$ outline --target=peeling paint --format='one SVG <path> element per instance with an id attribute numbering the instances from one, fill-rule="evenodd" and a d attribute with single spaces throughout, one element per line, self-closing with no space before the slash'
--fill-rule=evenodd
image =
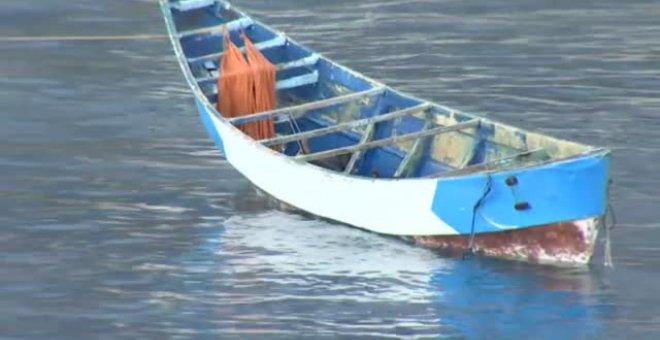
<path id="1" fill-rule="evenodd" d="M 438 135 L 433 138 L 432 157 L 436 160 L 440 162 L 456 168 L 464 167 L 471 159 L 477 143 L 477 138 L 473 135 L 457 132 Z"/>
<path id="2" fill-rule="evenodd" d="M 546 160 L 567 158 L 595 150 L 593 147 L 544 135 L 538 133 L 527 131 L 511 126 L 489 120 L 483 120 L 492 131 L 491 135 L 484 138 L 489 144 L 482 162 L 487 162 L 508 157 L 515 154 L 530 150 L 544 150 L 544 157 L 525 158 L 523 162 L 517 162 L 516 165 L 539 163 Z M 446 161 L 451 165 L 459 167 L 464 164 L 465 158 L 460 157 L 461 150 L 471 155 L 473 148 L 476 144 L 477 136 L 466 131 L 461 131 L 440 137 L 436 144 L 434 158 L 439 161 Z M 433 118 L 436 124 L 443 125 L 452 125 L 474 116 L 456 111 L 449 110 L 445 112 L 438 112 Z M 442 145 L 450 145 L 458 150 L 441 150 Z M 460 135 L 464 137 L 455 137 Z"/>
<path id="3" fill-rule="evenodd" d="M 501 144 L 510 145 L 511 147 L 523 150 L 540 149 L 545 149 L 552 158 L 556 159 L 569 157 L 594 150 L 594 148 L 576 143 L 558 139 L 537 133 L 522 130 L 511 126 L 507 126 L 499 123 L 491 122 L 494 126 L 494 134 L 491 141 Z"/>
<path id="4" fill-rule="evenodd" d="M 526 228 L 500 232 L 475 235 L 473 249 L 475 253 L 489 257 L 543 264 L 568 265 L 583 265 L 589 263 L 592 257 L 598 232 L 599 218 L 591 218 L 582 220 Z M 468 250 L 470 236 L 414 236 L 411 240 L 424 247 L 444 251 L 452 255 L 460 255 Z"/>

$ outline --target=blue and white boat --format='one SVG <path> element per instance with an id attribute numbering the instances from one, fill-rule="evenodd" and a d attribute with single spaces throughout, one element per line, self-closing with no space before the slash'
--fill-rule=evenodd
<path id="1" fill-rule="evenodd" d="M 611 151 L 519 129 L 496 121 L 466 113 L 405 94 L 329 60 L 224 2 L 216 0 L 159 0 L 173 47 L 192 92 L 203 123 L 224 158 L 260 190 L 288 205 L 309 213 L 377 233 L 402 237 L 423 246 L 455 252 L 471 251 L 487 256 L 541 263 L 564 264 L 586 264 L 590 262 L 607 205 Z M 222 36 L 225 29 L 239 47 L 243 45 L 239 35 L 244 33 L 277 68 L 278 109 L 242 117 L 226 118 L 217 109 L 219 59 L 223 56 Z M 254 140 L 236 128 L 244 124 L 269 119 L 276 121 L 276 137 L 264 140 Z"/>

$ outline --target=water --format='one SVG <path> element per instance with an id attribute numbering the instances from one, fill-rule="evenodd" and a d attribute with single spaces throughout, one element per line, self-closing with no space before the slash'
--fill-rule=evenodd
<path id="1" fill-rule="evenodd" d="M 613 233 L 615 270 L 606 270 L 598 263 L 588 270 L 565 270 L 479 259 L 468 261 L 449 258 L 391 239 L 273 209 L 241 176 L 219 158 L 196 115 L 194 106 L 167 41 L 0 43 L 0 274 L 0 337 L 5 338 L 44 339 L 201 338 L 436 338 L 652 338 L 659 332 L 660 228 L 657 217 L 659 176 L 653 167 L 660 156 L 660 49 L 660 3 L 645 1 L 487 1 L 369 0 L 359 1 L 246 0 L 236 2 L 250 13 L 339 62 L 410 93 L 516 125 L 613 149 L 614 202 L 619 224 Z M 166 32 L 155 1 L 46 0 L 35 2 L 4 0 L 0 14 L 2 36 L 161 33 Z"/>

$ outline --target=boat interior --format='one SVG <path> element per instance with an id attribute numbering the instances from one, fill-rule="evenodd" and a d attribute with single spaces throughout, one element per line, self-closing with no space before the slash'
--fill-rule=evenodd
<path id="1" fill-rule="evenodd" d="M 180 0 L 168 2 L 177 36 L 189 68 L 199 87 L 213 106 L 217 104 L 219 62 L 223 54 L 223 32 L 229 32 L 231 40 L 240 48 L 244 45 L 239 36 L 244 33 L 277 69 L 277 109 L 241 117 L 227 118 L 235 126 L 263 120 L 274 120 L 276 135 L 258 142 L 297 160 L 355 176 L 386 178 L 406 178 L 437 177 L 524 167 L 576 156 L 596 150 L 592 147 L 522 130 L 484 118 L 457 111 L 401 93 L 333 62 L 304 47 L 282 34 L 245 15 L 224 2 L 216 0 Z"/>

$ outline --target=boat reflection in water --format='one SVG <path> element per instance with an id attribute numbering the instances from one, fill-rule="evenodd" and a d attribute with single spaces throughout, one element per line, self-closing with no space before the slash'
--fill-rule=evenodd
<path id="1" fill-rule="evenodd" d="M 478 259 L 468 261 L 456 261 L 449 271 L 435 271 L 430 277 L 430 285 L 437 293 L 434 305 L 442 322 L 456 328 L 460 334 L 472 338 L 528 338 L 541 339 L 598 338 L 606 334 L 605 322 L 614 312 L 614 308 L 607 297 L 605 284 L 600 281 L 598 273 L 591 272 L 587 269 L 575 269 L 536 267 Z"/>
<path id="2" fill-rule="evenodd" d="M 198 248 L 180 257 L 178 266 L 186 268 L 182 287 L 190 297 L 178 308 L 190 314 L 189 326 L 218 334 L 239 336 L 250 335 L 287 337 L 308 334 L 360 337 L 453 336 L 475 338 L 559 338 L 592 337 L 603 333 L 603 322 L 611 311 L 603 296 L 597 273 L 572 269 L 549 268 L 474 258 L 470 260 L 447 258 L 399 240 L 277 211 L 264 212 L 259 199 L 247 199 L 234 205 L 237 214 L 221 223 L 212 220 L 205 228 L 196 228 L 200 242 Z"/>

